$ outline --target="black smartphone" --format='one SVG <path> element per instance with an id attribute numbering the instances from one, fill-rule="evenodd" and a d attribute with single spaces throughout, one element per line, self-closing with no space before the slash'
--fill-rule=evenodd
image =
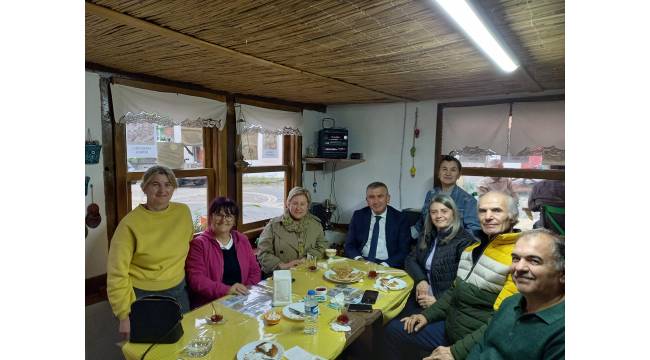
<path id="1" fill-rule="evenodd" d="M 365 290 L 362 297 L 360 302 L 363 304 L 375 304 L 376 301 L 378 296 L 378 291 L 372 290 Z"/>
<path id="2" fill-rule="evenodd" d="M 364 304 L 358 303 L 360 304 L 349 304 L 348 307 L 348 311 L 351 312 L 372 312 L 372 305 L 368 304 Z"/>

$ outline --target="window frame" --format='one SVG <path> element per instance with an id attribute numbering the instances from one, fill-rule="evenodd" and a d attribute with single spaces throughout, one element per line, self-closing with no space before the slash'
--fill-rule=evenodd
<path id="1" fill-rule="evenodd" d="M 442 154 L 442 145 L 443 113 L 445 108 L 454 107 L 465 107 L 520 102 L 537 102 L 562 101 L 565 99 L 564 94 L 535 97 L 511 98 L 493 100 L 439 103 L 437 106 L 437 114 L 435 148 L 433 176 L 435 187 L 440 185 L 437 175 Z M 461 173 L 462 176 L 504 177 L 528 179 L 565 180 L 565 173 L 564 169 L 519 169 L 497 168 L 473 167 L 467 167 L 463 166 Z"/>
<path id="2" fill-rule="evenodd" d="M 236 170 L 236 201 L 240 210 L 237 220 L 237 230 L 249 233 L 261 230 L 268 222 L 272 218 L 268 218 L 245 224 L 243 222 L 243 187 L 242 180 L 244 174 L 249 174 L 271 172 L 284 172 L 285 176 L 283 200 L 287 197 L 288 193 L 293 187 L 302 185 L 302 167 L 301 136 L 295 135 L 283 135 L 283 144 L 282 165 L 273 165 L 238 167 Z M 238 134 L 236 138 L 236 146 L 239 146 L 242 136 Z"/>
<path id="3" fill-rule="evenodd" d="M 225 167 L 226 155 L 223 151 L 227 140 L 227 132 L 225 128 L 221 131 L 216 128 L 207 128 L 202 128 L 203 146 L 205 150 L 204 167 L 195 169 L 172 169 L 177 179 L 183 178 L 203 176 L 207 177 L 206 213 L 210 202 L 219 194 L 226 183 L 218 180 L 221 176 L 226 179 Z M 140 171 L 134 172 L 128 172 L 127 155 L 126 124 L 118 123 L 113 120 L 115 125 L 113 134 L 114 144 L 116 191 L 116 225 L 131 210 L 132 202 L 131 187 L 132 183 L 142 179 L 144 172 Z M 212 99 L 223 102 L 227 100 L 225 96 L 159 84 L 150 83 L 127 79 L 113 78 L 113 83 L 150 90 L 177 93 L 181 93 L 192 96 L 197 96 Z"/>

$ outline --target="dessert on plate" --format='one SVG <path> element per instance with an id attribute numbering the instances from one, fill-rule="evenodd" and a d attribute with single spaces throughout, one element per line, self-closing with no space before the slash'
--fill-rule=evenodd
<path id="1" fill-rule="evenodd" d="M 271 342 L 263 342 L 258 344 L 255 348 L 244 356 L 244 360 L 274 360 L 277 355 L 279 350 L 277 346 Z"/>

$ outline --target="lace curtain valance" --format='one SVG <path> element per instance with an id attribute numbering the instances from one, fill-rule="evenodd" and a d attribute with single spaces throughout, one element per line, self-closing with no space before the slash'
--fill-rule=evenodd
<path id="1" fill-rule="evenodd" d="M 294 135 L 301 136 L 302 118 L 302 112 L 297 112 L 283 111 L 258 107 L 244 104 L 236 104 L 237 126 L 237 130 L 238 134 L 257 133 L 283 135 Z"/>
<path id="2" fill-rule="evenodd" d="M 122 124 L 135 123 L 153 123 L 167 127 L 176 125 L 193 128 L 210 127 L 217 127 L 220 131 L 225 127 L 227 108 L 225 103 L 210 99 L 180 94 L 153 91 L 120 85 L 112 84 L 111 88 L 115 121 Z"/>

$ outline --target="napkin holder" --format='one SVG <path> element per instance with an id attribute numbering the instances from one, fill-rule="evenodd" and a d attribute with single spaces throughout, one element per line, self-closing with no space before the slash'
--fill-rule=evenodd
<path id="1" fill-rule="evenodd" d="M 273 306 L 283 306 L 287 305 L 291 303 L 292 285 L 292 280 L 291 271 L 287 270 L 275 270 L 273 273 Z"/>

